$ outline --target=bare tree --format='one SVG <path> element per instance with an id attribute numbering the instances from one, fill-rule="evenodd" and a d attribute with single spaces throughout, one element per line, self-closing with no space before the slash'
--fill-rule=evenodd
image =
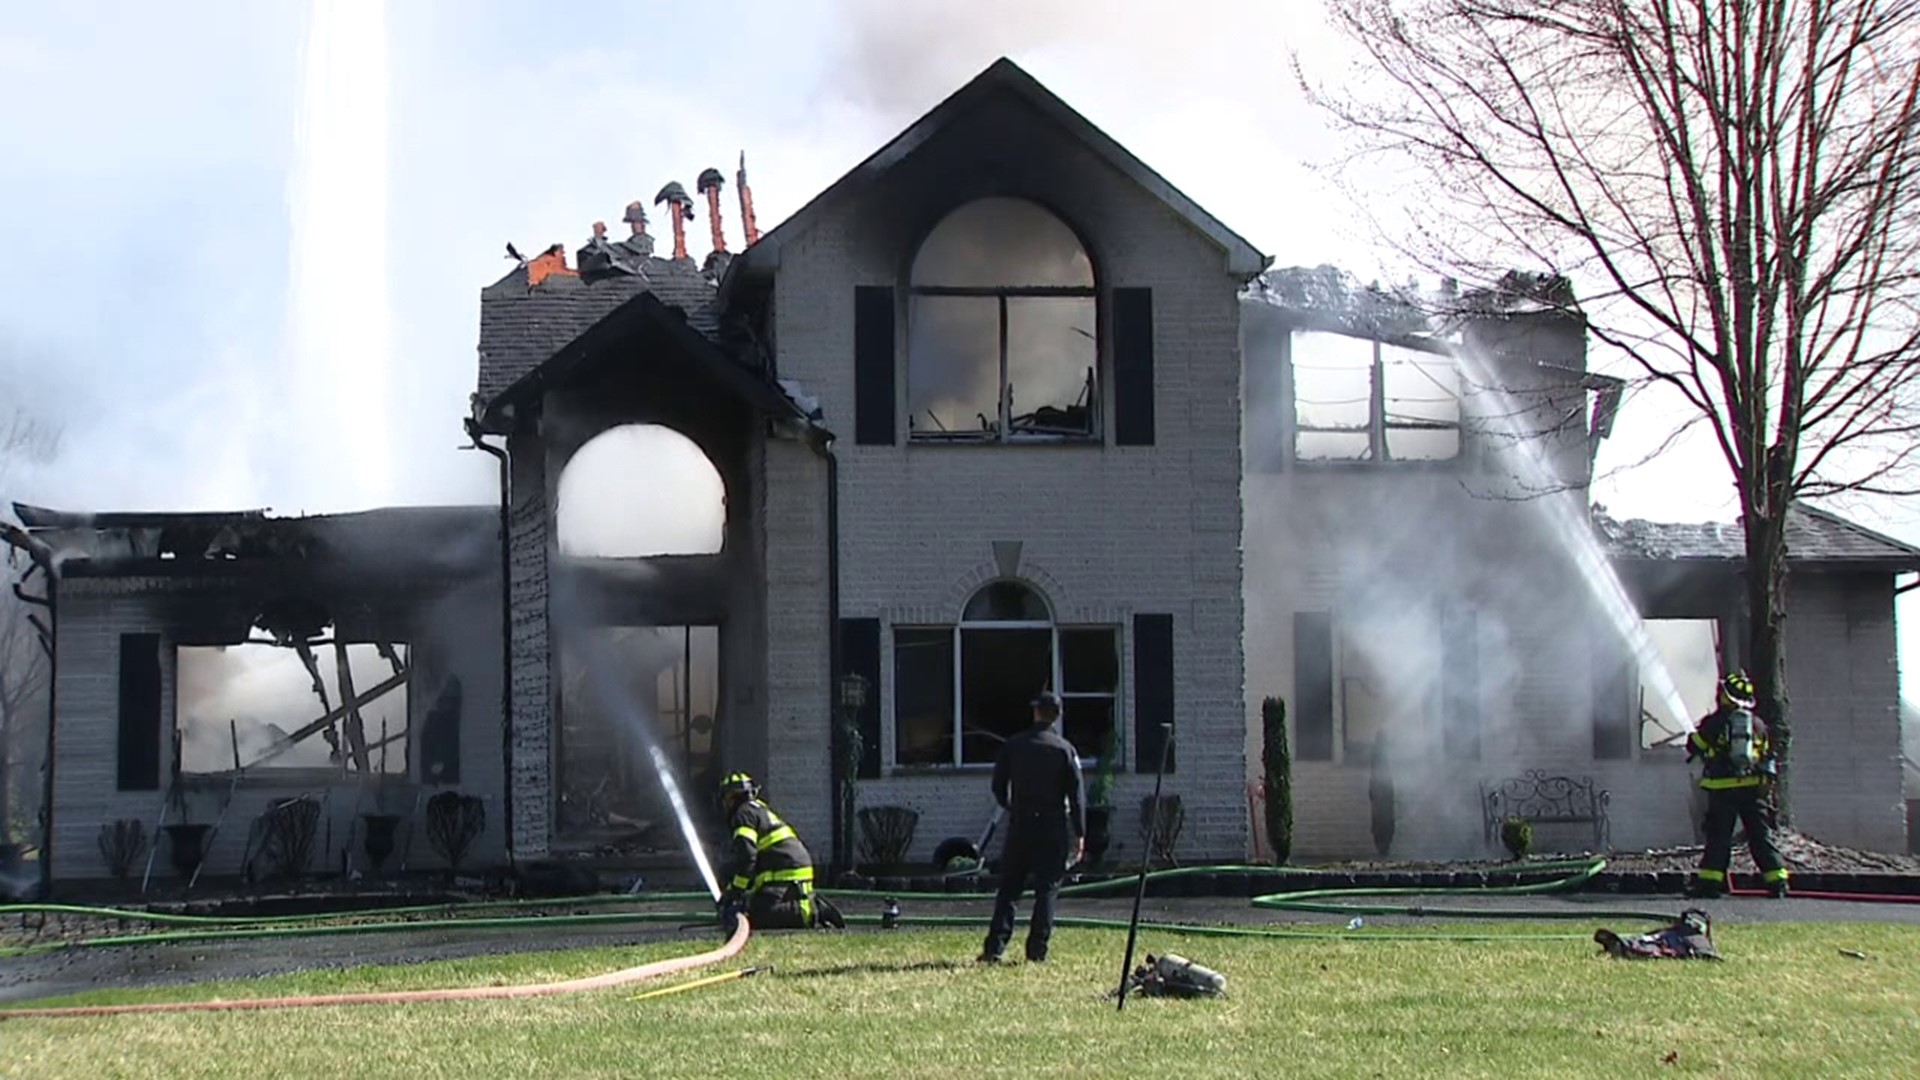
<path id="1" fill-rule="evenodd" d="M 1583 282 L 1585 314 L 1597 339 L 1624 352 L 1646 377 L 1684 396 L 1696 425 L 1711 431 L 1736 486 L 1744 531 L 1749 663 L 1782 754 L 1782 809 L 1792 733 L 1784 671 L 1786 513 L 1797 499 L 1843 493 L 1912 494 L 1920 320 L 1916 318 L 1917 98 L 1920 94 L 1920 0 L 1326 0 L 1336 26 L 1361 49 L 1368 73 L 1335 91 L 1306 88 L 1357 141 L 1350 165 L 1411 166 L 1434 186 L 1421 194 L 1420 223 L 1399 238 L 1403 251 L 1468 280 L 1494 282 L 1504 266 L 1543 265 Z"/>
<path id="2" fill-rule="evenodd" d="M 52 625 L 39 602 L 47 597 L 46 583 L 40 582 L 40 588 L 20 587 L 31 564 L 14 546 L 0 547 L 0 845 L 12 842 L 15 823 L 15 793 L 23 775 L 32 769 L 32 740 L 28 738 L 36 709 L 43 706 L 51 672 L 48 644 L 42 641 L 42 627 L 50 633 Z M 48 460 L 58 449 L 58 429 L 17 408 L 0 416 L 0 496 L 4 496 L 17 462 Z M 14 526 L 0 518 L 0 527 L 16 537 L 20 535 Z"/>

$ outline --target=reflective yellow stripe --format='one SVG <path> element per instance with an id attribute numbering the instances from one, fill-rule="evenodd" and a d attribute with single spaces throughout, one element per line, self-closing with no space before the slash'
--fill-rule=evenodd
<path id="1" fill-rule="evenodd" d="M 742 838 L 751 843 L 758 843 L 759 833 L 752 826 L 744 825 L 735 829 L 732 835 L 737 838 Z"/>
<path id="2" fill-rule="evenodd" d="M 1726 879 L 1726 872 L 1721 870 L 1701 869 L 1697 871 L 1697 877 L 1701 880 L 1715 882 L 1724 882 Z"/>
<path id="3" fill-rule="evenodd" d="M 800 901 L 799 908 L 804 923 L 809 926 L 813 925 L 814 917 L 814 906 L 811 896 L 806 896 Z"/>
<path id="4" fill-rule="evenodd" d="M 1704 751 L 1710 748 L 1709 743 L 1700 733 L 1696 731 L 1690 737 L 1691 743 L 1697 748 Z"/>
<path id="5" fill-rule="evenodd" d="M 814 871 L 812 867 L 795 868 L 764 871 L 754 877 L 752 884 L 752 890 L 757 891 L 767 884 L 777 882 L 782 883 L 791 882 L 810 887 L 814 879 Z"/>
<path id="6" fill-rule="evenodd" d="M 1787 880 L 1789 876 L 1789 872 L 1787 868 L 1784 867 L 1768 871 L 1763 874 L 1763 879 L 1768 882 L 1783 882 Z"/>
<path id="7" fill-rule="evenodd" d="M 1723 790 L 1756 787 L 1762 783 L 1762 777 L 1755 775 L 1751 776 L 1722 778 L 1703 778 L 1700 782 L 1700 787 L 1705 790 Z"/>
<path id="8" fill-rule="evenodd" d="M 735 889 L 742 890 L 746 890 L 751 883 L 749 878 L 743 875 L 736 875 L 730 879 L 730 886 Z"/>
<path id="9" fill-rule="evenodd" d="M 757 850 L 763 851 L 785 840 L 794 838 L 796 834 L 790 826 L 781 825 L 757 839 Z"/>

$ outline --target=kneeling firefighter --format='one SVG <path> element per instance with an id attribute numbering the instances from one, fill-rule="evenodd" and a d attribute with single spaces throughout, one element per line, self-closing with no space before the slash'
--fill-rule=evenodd
<path id="1" fill-rule="evenodd" d="M 722 922 L 730 933 L 736 915 L 744 911 L 755 929 L 802 929 L 819 925 L 844 926 L 844 921 L 828 902 L 814 894 L 814 871 L 809 852 L 792 827 L 784 822 L 760 796 L 758 787 L 747 773 L 732 773 L 722 781 L 720 794 L 730 832 L 728 881 L 719 903 Z"/>
<path id="2" fill-rule="evenodd" d="M 1766 723 L 1755 714 L 1756 691 L 1745 672 L 1733 672 L 1722 680 L 1715 711 L 1703 719 L 1688 740 L 1688 761 L 1701 758 L 1705 763 L 1700 784 L 1707 794 L 1708 806 L 1704 824 L 1705 840 L 1703 858 L 1694 880 L 1687 887 L 1688 896 L 1711 897 L 1725 893 L 1735 825 L 1744 826 L 1750 853 L 1773 897 L 1784 897 L 1788 890 L 1788 872 L 1772 838 L 1776 817 L 1774 793 L 1777 766 Z"/>

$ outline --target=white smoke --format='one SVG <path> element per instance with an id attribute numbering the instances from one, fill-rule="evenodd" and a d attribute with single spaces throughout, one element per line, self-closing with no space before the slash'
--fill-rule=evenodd
<path id="1" fill-rule="evenodd" d="M 308 510 L 355 508 L 388 500 L 392 468 L 387 400 L 393 392 L 388 230 L 388 96 L 387 20 L 384 0 L 313 0 L 302 56 L 303 99 L 296 131 L 296 159 L 290 185 L 291 232 L 289 298 L 292 377 L 285 381 L 299 396 L 283 405 L 290 414 L 321 418 L 317 437 L 330 451 L 300 458 L 306 472 L 295 480 L 296 500 Z"/>

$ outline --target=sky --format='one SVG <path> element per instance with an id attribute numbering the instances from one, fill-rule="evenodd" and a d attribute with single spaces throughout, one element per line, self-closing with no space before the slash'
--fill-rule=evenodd
<path id="1" fill-rule="evenodd" d="M 0 238 L 0 393 L 64 429 L 60 455 L 16 472 L 14 498 L 68 508 L 153 509 L 269 508 L 284 515 L 400 504 L 488 503 L 498 496 L 493 459 L 459 447 L 475 373 L 479 290 L 510 268 L 502 245 L 579 247 L 599 219 L 620 235 L 621 207 L 715 166 L 730 178 L 744 149 L 764 232 L 1002 54 L 1010 57 L 1274 260 L 1276 266 L 1338 264 L 1366 278 L 1406 278 L 1321 171 L 1342 145 L 1297 87 L 1291 55 L 1330 75 L 1348 55 L 1310 4 L 1188 0 L 1175 15 L 1143 2 L 832 0 L 674 5 L 591 2 L 544 6 L 481 0 L 191 0 L 161 5 L 124 0 L 0 1 Z M 1601 457 L 1595 498 L 1616 515 L 1685 521 L 1734 516 L 1731 480 L 1705 438 L 1686 439 L 1652 465 L 1627 469 L 1672 430 L 1676 405 L 1643 395 L 1630 401 Z M 1920 507 L 1882 500 L 1841 503 L 1835 508 L 1899 537 L 1920 542 Z M 1920 673 L 1920 602 L 1902 598 L 1902 668 Z M 731 182 L 723 202 L 731 245 L 741 244 Z M 689 234 L 696 257 L 707 249 L 704 210 Z"/>

